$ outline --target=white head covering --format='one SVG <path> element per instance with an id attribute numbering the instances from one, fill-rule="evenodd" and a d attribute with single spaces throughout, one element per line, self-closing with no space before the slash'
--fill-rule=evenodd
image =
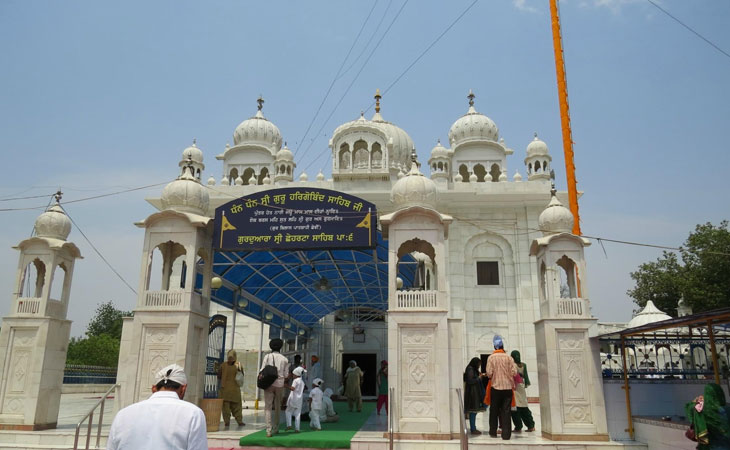
<path id="1" fill-rule="evenodd" d="M 296 368 L 291 372 L 295 375 L 301 377 L 303 372 L 307 372 L 306 371 L 302 366 L 300 366 Z"/>
<path id="2" fill-rule="evenodd" d="M 320 378 L 315 378 L 313 381 L 313 385 L 316 386 L 321 386 L 319 385 L 323 384 L 323 380 Z"/>
<path id="3" fill-rule="evenodd" d="M 324 396 L 329 397 L 333 394 L 333 390 L 330 388 L 326 388 L 324 392 Z"/>
<path id="4" fill-rule="evenodd" d="M 183 368 L 176 364 L 172 364 L 163 368 L 157 372 L 155 379 L 155 384 L 158 384 L 162 381 L 167 381 L 167 380 L 175 382 L 181 385 L 187 385 L 187 378 Z"/>

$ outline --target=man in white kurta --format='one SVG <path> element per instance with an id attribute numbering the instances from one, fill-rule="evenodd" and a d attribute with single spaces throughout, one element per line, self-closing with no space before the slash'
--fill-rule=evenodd
<path id="1" fill-rule="evenodd" d="M 118 412 L 111 426 L 107 443 L 107 450 L 183 449 L 192 450 L 207 450 L 206 420 L 203 411 L 193 404 L 182 400 L 187 388 L 187 379 L 182 367 L 174 364 L 160 370 L 156 376 L 157 384 L 152 387 L 153 393 L 148 399 L 131 405 Z"/>

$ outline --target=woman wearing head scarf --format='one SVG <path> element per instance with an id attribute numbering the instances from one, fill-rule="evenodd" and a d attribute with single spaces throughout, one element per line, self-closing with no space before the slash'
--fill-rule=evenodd
<path id="1" fill-rule="evenodd" d="M 243 369 L 241 365 L 237 360 L 237 355 L 235 350 L 229 350 L 227 354 L 227 361 L 222 364 L 218 369 L 218 377 L 221 381 L 220 395 L 223 400 L 222 410 L 223 420 L 226 427 L 230 426 L 231 413 L 240 427 L 245 425 L 242 419 L 242 404 L 241 391 L 236 379 L 237 372 L 243 374 Z"/>
<path id="2" fill-rule="evenodd" d="M 724 392 L 720 386 L 714 383 L 710 383 L 705 387 L 703 395 L 686 404 L 685 410 L 695 434 L 698 444 L 696 449 L 730 449 L 730 426 L 728 406 L 726 404 Z"/>
<path id="3" fill-rule="evenodd" d="M 468 415 L 471 434 L 476 435 L 482 434 L 476 427 L 476 414 L 484 410 L 481 405 L 482 401 L 480 377 L 480 359 L 474 356 L 465 369 L 463 377 L 464 385 L 464 413 Z"/>
<path id="4" fill-rule="evenodd" d="M 378 396 L 377 400 L 376 409 L 377 415 L 380 415 L 381 408 L 384 404 L 385 408 L 385 414 L 388 415 L 388 363 L 386 359 L 381 362 L 381 367 L 377 374 L 377 378 L 376 382 L 378 390 Z"/>
<path id="5" fill-rule="evenodd" d="M 362 411 L 362 401 L 361 388 L 364 372 L 357 366 L 357 362 L 353 360 L 349 361 L 349 366 L 344 376 L 344 382 L 345 388 L 344 393 L 347 398 L 349 412 L 350 410 L 351 413 L 356 405 L 358 413 Z"/>
<path id="6" fill-rule="evenodd" d="M 528 403 L 526 393 L 526 389 L 530 384 L 527 368 L 525 363 L 521 363 L 521 356 L 518 350 L 515 350 L 510 353 L 517 366 L 517 372 L 521 379 L 521 382 L 515 384 L 515 392 L 516 410 L 511 412 L 511 416 L 514 426 L 514 432 L 521 432 L 523 424 L 527 427 L 526 431 L 531 432 L 535 431 L 535 423 L 531 412 L 528 407 Z"/>

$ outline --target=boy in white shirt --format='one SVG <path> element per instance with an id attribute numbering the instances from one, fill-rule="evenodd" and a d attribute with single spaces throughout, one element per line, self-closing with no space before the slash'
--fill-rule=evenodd
<path id="1" fill-rule="evenodd" d="M 321 429 L 320 418 L 323 408 L 323 393 L 320 387 L 324 381 L 319 378 L 315 378 L 312 383 L 313 387 L 309 395 L 310 409 L 310 426 L 313 430 L 320 431 Z"/>
<path id="2" fill-rule="evenodd" d="M 295 432 L 299 434 L 300 430 L 301 412 L 303 400 L 304 383 L 301 377 L 306 371 L 300 366 L 293 370 L 293 380 L 290 388 L 291 392 L 287 400 L 287 407 L 285 413 L 287 426 L 286 429 L 287 431 L 292 429 L 292 416 L 294 416 L 295 422 Z"/>

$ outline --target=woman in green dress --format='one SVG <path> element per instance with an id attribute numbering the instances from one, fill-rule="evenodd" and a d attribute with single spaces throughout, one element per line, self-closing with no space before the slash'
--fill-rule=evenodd
<path id="1" fill-rule="evenodd" d="M 357 366 L 357 362 L 353 360 L 349 361 L 349 366 L 344 376 L 344 382 L 345 388 L 344 393 L 347 399 L 349 412 L 352 412 L 355 406 L 360 413 L 362 409 L 362 399 L 361 388 L 364 372 Z"/>

